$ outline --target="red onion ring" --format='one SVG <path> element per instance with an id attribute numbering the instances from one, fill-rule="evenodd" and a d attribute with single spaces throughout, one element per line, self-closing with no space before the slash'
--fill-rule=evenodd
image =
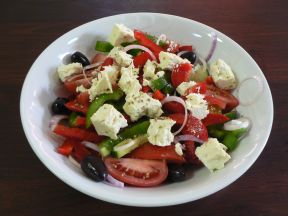
<path id="1" fill-rule="evenodd" d="M 87 141 L 82 141 L 81 143 L 86 147 L 91 149 L 97 152 L 99 152 L 100 151 L 98 145 L 94 143 Z"/>
<path id="2" fill-rule="evenodd" d="M 148 53 L 149 53 L 150 57 L 151 56 L 153 60 L 156 60 L 156 58 L 152 51 L 144 46 L 140 45 L 127 45 L 129 46 L 124 47 L 124 51 L 127 52 L 130 50 L 135 49 L 140 49 Z"/>
<path id="3" fill-rule="evenodd" d="M 177 102 L 181 104 L 184 108 L 185 112 L 184 120 L 181 126 L 177 131 L 173 133 L 174 136 L 180 133 L 186 124 L 187 123 L 188 113 L 185 101 L 180 97 L 174 96 L 167 96 L 166 98 L 161 101 L 161 103 L 162 105 L 168 102 Z"/>
<path id="4" fill-rule="evenodd" d="M 215 32 L 212 32 L 211 34 L 212 42 L 211 47 L 207 56 L 205 59 L 207 63 L 211 58 L 212 56 L 213 55 L 216 48 L 217 42 L 217 36 Z"/>
<path id="5" fill-rule="evenodd" d="M 174 137 L 174 143 L 178 143 L 180 141 L 191 141 L 200 143 L 204 143 L 204 141 L 200 139 L 193 135 L 180 135 L 176 137 Z"/>
<path id="6" fill-rule="evenodd" d="M 124 183 L 116 179 L 110 175 L 108 173 L 107 179 L 106 177 L 106 181 L 103 182 L 106 183 L 106 184 L 120 188 L 123 188 L 124 187 Z"/>
<path id="7" fill-rule="evenodd" d="M 51 131 L 53 132 L 56 126 L 60 121 L 64 119 L 68 119 L 69 117 L 65 115 L 55 115 L 53 116 L 52 116 L 49 122 L 49 126 L 48 126 Z"/>
<path id="8" fill-rule="evenodd" d="M 80 163 L 73 158 L 73 156 L 69 155 L 68 158 L 71 163 L 78 168 L 81 169 L 81 167 Z"/>
<path id="9" fill-rule="evenodd" d="M 91 68 L 96 68 L 101 65 L 102 65 L 103 61 L 99 62 L 85 66 L 84 68 L 85 72 L 87 70 L 93 69 Z"/>

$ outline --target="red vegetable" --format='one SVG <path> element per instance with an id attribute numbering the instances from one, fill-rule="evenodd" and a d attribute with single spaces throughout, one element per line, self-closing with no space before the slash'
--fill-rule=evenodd
<path id="1" fill-rule="evenodd" d="M 226 116 L 222 114 L 210 113 L 202 120 L 202 123 L 206 126 L 217 124 L 221 124 L 226 122 L 229 121 L 229 118 Z"/>
<path id="2" fill-rule="evenodd" d="M 192 65 L 189 63 L 183 63 L 185 64 L 176 65 L 172 71 L 171 78 L 172 84 L 175 88 L 179 86 L 182 82 L 188 82 L 190 79 L 190 74 L 192 70 Z"/>
<path id="3" fill-rule="evenodd" d="M 163 147 L 150 144 L 151 143 L 148 143 L 144 144 L 132 151 L 127 157 L 142 159 L 156 160 L 160 160 L 164 159 L 170 162 L 177 163 L 181 163 L 185 162 L 185 159 L 181 156 L 176 153 L 174 145 L 166 146 Z"/>
<path id="4" fill-rule="evenodd" d="M 189 95 L 191 93 L 196 93 L 205 94 L 205 93 L 207 89 L 206 83 L 202 82 L 200 82 L 196 84 L 192 87 L 186 90 L 185 95 Z"/>
<path id="5" fill-rule="evenodd" d="M 143 86 L 141 91 L 145 93 L 149 92 L 151 89 L 149 86 Z"/>
<path id="6" fill-rule="evenodd" d="M 133 62 L 135 67 L 138 68 L 143 67 L 147 61 L 148 59 L 152 60 L 152 58 L 149 53 L 145 52 L 144 52 L 140 54 L 135 57 L 134 56 Z"/>
<path id="7" fill-rule="evenodd" d="M 162 48 L 155 43 L 146 36 L 145 33 L 142 32 L 138 30 L 134 30 L 134 36 L 136 40 L 141 44 L 139 45 L 142 45 L 148 48 L 154 53 L 155 57 L 159 60 L 158 57 L 159 59 L 159 53 L 162 51 L 164 51 L 163 48 Z"/>
<path id="8" fill-rule="evenodd" d="M 179 51 L 193 51 L 193 47 L 190 45 L 183 45 L 185 46 L 180 46 L 179 49 Z"/>
<path id="9" fill-rule="evenodd" d="M 89 93 L 87 92 L 83 92 L 79 94 L 76 96 L 76 98 L 77 102 L 82 105 L 86 105 L 86 107 L 89 103 Z"/>
<path id="10" fill-rule="evenodd" d="M 184 145 L 185 145 L 185 147 L 184 156 L 187 162 L 190 163 L 197 165 L 203 164 L 201 162 L 196 155 L 195 152 L 196 149 L 195 144 L 193 141 L 186 141 Z"/>
<path id="11" fill-rule="evenodd" d="M 165 94 L 163 94 L 160 90 L 156 90 L 153 94 L 152 96 L 153 98 L 161 101 L 162 100 L 165 98 Z"/>
<path id="12" fill-rule="evenodd" d="M 76 142 L 74 148 L 73 156 L 79 161 L 81 161 L 87 156 L 91 154 L 91 152 L 80 142 Z"/>
<path id="13" fill-rule="evenodd" d="M 188 118 L 187 122 L 182 131 L 182 134 L 190 134 L 196 137 L 201 140 L 206 141 L 208 140 L 208 133 L 207 129 L 203 123 L 201 121 L 190 114 L 188 117 Z"/>
<path id="14" fill-rule="evenodd" d="M 102 65 L 101 71 L 102 69 L 103 71 L 103 67 L 113 65 L 113 58 L 109 57 L 107 57 L 104 61 Z"/>
<path id="15" fill-rule="evenodd" d="M 79 103 L 77 100 L 72 100 L 74 101 L 70 101 L 65 104 L 66 108 L 72 111 L 79 112 L 86 114 L 86 113 L 88 109 L 88 104 L 84 105 Z"/>
<path id="16" fill-rule="evenodd" d="M 184 115 L 185 111 L 185 110 L 182 104 L 175 102 L 168 102 L 163 105 L 164 109 L 170 112 L 171 113 L 183 113 Z"/>
<path id="17" fill-rule="evenodd" d="M 71 139 L 66 139 L 63 143 L 62 145 L 57 148 L 57 152 L 63 155 L 68 156 L 70 155 L 73 150 L 74 146 L 75 146 L 75 142 L 79 142 L 78 141 Z"/>
<path id="18" fill-rule="evenodd" d="M 174 114 L 169 114 L 168 117 L 177 122 L 175 123 L 178 125 L 182 125 L 184 121 L 184 114 L 180 113 L 172 113 Z"/>
<path id="19" fill-rule="evenodd" d="M 168 43 L 166 47 L 165 47 L 167 52 L 174 53 L 180 52 L 179 51 L 179 44 L 173 41 L 170 41 L 169 44 Z"/>
<path id="20" fill-rule="evenodd" d="M 65 81 L 64 84 L 65 87 L 69 92 L 76 93 L 76 88 L 81 85 L 82 85 L 86 88 L 88 88 L 92 85 L 88 82 L 90 81 L 90 83 L 93 78 L 91 77 L 87 79 L 86 79 L 82 77 L 79 78 L 76 78 L 74 81 L 73 79 L 68 81 Z"/>

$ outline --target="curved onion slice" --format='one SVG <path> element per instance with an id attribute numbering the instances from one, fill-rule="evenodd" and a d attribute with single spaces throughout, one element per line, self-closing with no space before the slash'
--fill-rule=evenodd
<path id="1" fill-rule="evenodd" d="M 182 51 L 178 53 L 177 52 L 177 56 L 179 56 L 180 58 L 181 55 L 186 53 L 190 51 Z"/>
<path id="2" fill-rule="evenodd" d="M 103 182 L 109 185 L 117 187 L 122 188 L 124 187 L 124 183 L 116 179 L 110 175 L 108 173 L 108 175 L 106 179 L 107 180 Z"/>
<path id="3" fill-rule="evenodd" d="M 125 47 L 124 46 L 124 51 L 127 52 L 130 50 L 135 49 L 140 49 L 148 53 L 149 53 L 149 54 L 153 60 L 156 60 L 156 58 L 152 51 L 144 46 L 140 45 L 129 45 Z"/>
<path id="4" fill-rule="evenodd" d="M 211 58 L 212 56 L 213 55 L 216 48 L 217 42 L 217 36 L 215 32 L 212 32 L 211 34 L 212 42 L 211 47 L 207 56 L 205 59 L 207 63 Z"/>
<path id="5" fill-rule="evenodd" d="M 253 76 L 245 79 L 240 82 L 236 90 L 236 94 L 239 101 L 240 105 L 244 106 L 248 106 L 253 104 L 259 97 L 263 92 L 264 88 L 264 86 L 262 80 L 257 76 Z M 257 87 L 255 89 L 257 90 L 256 94 L 252 99 L 245 102 L 240 100 L 240 98 L 239 93 L 241 88 L 245 82 L 249 81 L 250 80 L 256 80 L 257 82 Z"/>
<path id="6" fill-rule="evenodd" d="M 160 41 L 166 41 L 167 40 L 167 36 L 165 34 L 161 34 L 158 38 L 156 42 L 157 45 L 159 45 Z"/>
<path id="7" fill-rule="evenodd" d="M 73 157 L 74 156 L 69 155 L 68 158 L 71 163 L 76 167 L 80 169 L 81 169 L 81 167 L 80 163 L 76 161 Z"/>
<path id="8" fill-rule="evenodd" d="M 188 114 L 187 108 L 185 102 L 181 97 L 173 96 L 168 96 L 163 100 L 161 102 L 162 105 L 168 102 L 177 102 L 179 103 L 184 107 L 185 113 L 183 124 L 181 126 L 177 131 L 173 133 L 174 136 L 181 132 L 184 127 L 185 126 L 187 122 Z"/>
<path id="9" fill-rule="evenodd" d="M 100 151 L 98 145 L 94 143 L 87 141 L 82 141 L 81 143 L 86 147 L 91 149 L 97 152 L 99 152 Z"/>
<path id="10" fill-rule="evenodd" d="M 231 131 L 237 130 L 240 129 L 246 129 L 248 130 L 251 126 L 251 121 L 247 118 L 242 117 L 240 118 L 226 122 L 225 124 L 224 122 L 224 130 Z"/>
<path id="11" fill-rule="evenodd" d="M 201 143 L 205 142 L 204 141 L 200 139 L 193 135 L 180 135 L 176 137 L 174 137 L 174 143 L 177 143 L 181 141 L 191 141 Z"/>
<path id="12" fill-rule="evenodd" d="M 69 117 L 66 115 L 56 115 L 52 116 L 52 117 L 49 122 L 49 129 L 53 132 L 56 126 L 60 121 L 64 119 L 68 119 Z"/>

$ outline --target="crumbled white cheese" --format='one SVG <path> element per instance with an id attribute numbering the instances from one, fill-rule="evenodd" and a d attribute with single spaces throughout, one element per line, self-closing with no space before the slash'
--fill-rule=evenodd
<path id="1" fill-rule="evenodd" d="M 161 108 L 162 106 L 159 100 L 157 100 L 153 98 L 147 94 L 142 92 L 136 92 L 130 94 L 126 96 L 126 101 L 123 107 L 124 111 L 129 115 L 132 121 L 136 121 L 137 120 L 143 116 L 147 116 L 151 118 L 159 117 L 163 112 Z"/>
<path id="2" fill-rule="evenodd" d="M 157 119 L 150 119 L 150 124 L 148 130 L 147 129 L 148 140 L 151 144 L 159 146 L 169 146 L 173 142 L 174 136 L 171 131 L 172 126 L 176 123 L 176 122 L 169 118 L 161 118 Z"/>
<path id="3" fill-rule="evenodd" d="M 118 83 L 119 87 L 126 93 L 126 95 L 140 91 L 142 87 L 137 78 L 138 76 L 139 69 L 135 68 L 133 68 L 133 65 L 130 65 L 130 66 L 126 68 L 124 67 L 121 68 L 121 77 Z"/>
<path id="4" fill-rule="evenodd" d="M 82 85 L 78 86 L 77 85 L 76 92 L 78 93 L 82 93 L 88 91 L 88 89 L 87 89 Z"/>
<path id="5" fill-rule="evenodd" d="M 134 32 L 130 29 L 122 24 L 115 24 L 110 35 L 109 34 L 108 41 L 114 46 L 118 46 L 122 44 L 120 43 L 127 42 L 131 42 L 135 40 L 134 36 Z"/>
<path id="6" fill-rule="evenodd" d="M 185 94 L 186 90 L 187 90 L 192 87 L 197 83 L 193 81 L 188 81 L 190 82 L 182 82 L 176 89 L 177 92 L 182 96 Z"/>
<path id="7" fill-rule="evenodd" d="M 173 53 L 172 53 L 161 51 L 159 55 L 160 64 L 157 65 L 163 70 L 171 70 L 178 64 L 186 63 L 190 63 L 190 61 L 186 59 L 182 59 L 182 58 Z"/>
<path id="8" fill-rule="evenodd" d="M 108 104 L 105 104 L 99 108 L 91 117 L 91 121 L 95 128 L 98 134 L 110 137 L 112 139 L 117 139 L 117 135 L 121 128 L 128 126 L 127 121 L 121 113 L 115 109 L 112 105 Z"/>
<path id="9" fill-rule="evenodd" d="M 221 59 L 218 59 L 215 63 L 211 64 L 209 72 L 216 86 L 222 89 L 228 90 L 236 88 L 237 84 L 237 82 L 234 74 L 232 71 L 230 66 Z"/>
<path id="10" fill-rule="evenodd" d="M 124 50 L 120 47 L 114 47 L 110 52 L 108 56 L 114 59 L 118 65 L 122 67 L 126 67 L 134 63 L 133 62 L 132 56 L 123 51 Z"/>
<path id="11" fill-rule="evenodd" d="M 187 107 L 187 109 L 191 111 L 193 116 L 201 120 L 202 119 L 204 119 L 208 114 L 209 113 L 207 101 L 205 100 L 204 99 L 204 95 L 196 93 L 191 93 L 185 98 L 187 98 L 185 102 Z"/>
<path id="12" fill-rule="evenodd" d="M 59 77 L 62 82 L 63 82 L 67 79 L 66 78 L 72 75 L 77 73 L 81 73 L 83 69 L 83 66 L 79 63 L 69 63 L 71 64 L 64 65 L 60 65 L 57 70 L 58 74 Z"/>
<path id="13" fill-rule="evenodd" d="M 180 143 L 176 143 L 178 144 L 175 144 L 175 150 L 178 155 L 182 156 L 183 154 L 182 145 Z"/>
<path id="14" fill-rule="evenodd" d="M 216 138 L 209 138 L 207 142 L 203 143 L 200 147 L 197 147 L 195 153 L 196 155 L 203 164 L 211 171 L 218 169 L 218 170 L 224 168 L 224 164 L 231 158 L 229 154 L 226 152 L 227 148 L 227 147 L 221 143 L 220 144 Z"/>

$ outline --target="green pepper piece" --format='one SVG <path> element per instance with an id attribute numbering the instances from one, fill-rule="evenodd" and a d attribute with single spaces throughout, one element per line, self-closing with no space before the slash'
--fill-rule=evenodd
<path id="1" fill-rule="evenodd" d="M 235 149 L 238 143 L 238 138 L 232 133 L 227 133 L 224 138 L 222 142 L 228 149 L 228 151 L 231 151 Z"/>
<path id="2" fill-rule="evenodd" d="M 90 105 L 87 112 L 86 117 L 86 128 L 89 128 L 91 124 L 91 117 L 106 101 L 110 101 L 111 100 L 116 101 L 120 99 L 124 94 L 124 93 L 122 90 L 118 89 L 111 93 L 105 93 L 100 95 L 95 99 L 94 100 Z"/>
<path id="3" fill-rule="evenodd" d="M 112 151 L 114 146 L 126 139 L 129 139 L 134 138 L 140 135 L 146 134 L 150 123 L 149 121 L 144 121 L 140 123 L 138 123 L 136 124 L 131 127 L 125 129 L 121 132 L 119 134 L 117 138 L 118 139 L 107 139 L 101 142 L 99 145 L 100 152 L 103 157 L 108 156 L 111 152 Z"/>
<path id="4" fill-rule="evenodd" d="M 235 119 L 238 117 L 238 113 L 236 111 L 232 111 L 223 115 L 227 116 L 229 119 L 232 119 L 230 120 Z"/>
<path id="5" fill-rule="evenodd" d="M 95 46 L 95 50 L 97 51 L 104 52 L 110 52 L 114 47 L 112 44 L 106 41 L 97 41 Z"/>
<path id="6" fill-rule="evenodd" d="M 76 122 L 76 119 L 78 115 L 76 112 L 72 112 L 69 117 L 69 118 L 68 122 L 69 120 L 69 125 L 72 127 L 74 127 Z"/>
<path id="7" fill-rule="evenodd" d="M 168 83 L 167 82 L 165 78 L 163 77 L 161 77 L 157 79 L 152 81 L 152 88 L 154 91 L 163 89 Z"/>
<path id="8" fill-rule="evenodd" d="M 148 39 L 156 43 L 157 39 L 157 37 L 146 33 L 147 34 L 145 34 Z"/>
<path id="9" fill-rule="evenodd" d="M 231 131 L 232 134 L 238 138 L 242 136 L 243 134 L 247 132 L 247 129 L 245 128 L 241 128 L 233 131 Z"/>
<path id="10" fill-rule="evenodd" d="M 225 131 L 214 128 L 210 128 L 208 131 L 210 136 L 215 138 L 222 139 L 226 134 L 226 132 Z"/>
<path id="11" fill-rule="evenodd" d="M 162 92 L 166 94 L 170 94 L 170 95 L 174 93 L 175 89 L 169 82 L 162 90 Z"/>

